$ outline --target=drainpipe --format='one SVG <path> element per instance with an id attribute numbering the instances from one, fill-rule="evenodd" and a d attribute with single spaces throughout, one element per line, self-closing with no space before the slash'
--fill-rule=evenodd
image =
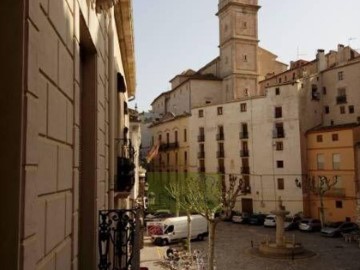
<path id="1" fill-rule="evenodd" d="M 109 104 L 109 157 L 109 174 L 108 178 L 109 184 L 109 190 L 108 203 L 109 209 L 114 209 L 114 200 L 115 174 L 116 155 L 115 148 L 116 120 L 116 103 L 115 105 L 116 97 L 116 92 L 114 82 L 114 39 L 112 14 L 110 12 L 108 30 L 109 28 L 108 41 L 108 82 Z"/>

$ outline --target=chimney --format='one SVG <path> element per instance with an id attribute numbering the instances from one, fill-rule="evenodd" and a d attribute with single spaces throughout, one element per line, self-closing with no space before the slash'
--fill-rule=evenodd
<path id="1" fill-rule="evenodd" d="M 326 60 L 325 53 L 323 49 L 318 49 L 317 52 L 316 56 L 317 64 L 317 71 L 320 72 L 326 69 L 327 68 L 326 65 Z"/>
<path id="2" fill-rule="evenodd" d="M 337 54 L 336 61 L 337 59 L 337 64 L 340 64 L 344 62 L 345 60 L 344 49 L 344 45 L 342 44 L 338 44 L 337 50 Z"/>

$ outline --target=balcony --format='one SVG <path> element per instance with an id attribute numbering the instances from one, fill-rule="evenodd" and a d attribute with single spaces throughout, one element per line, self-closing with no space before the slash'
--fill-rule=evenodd
<path id="1" fill-rule="evenodd" d="M 203 134 L 201 135 L 199 135 L 198 138 L 198 142 L 204 142 L 205 140 L 205 135 Z"/>
<path id="2" fill-rule="evenodd" d="M 115 190 L 118 192 L 125 193 L 129 194 L 131 191 L 134 185 L 135 179 L 135 165 L 133 161 L 129 158 L 125 157 L 118 157 L 117 160 L 117 177 L 116 186 Z"/>
<path id="3" fill-rule="evenodd" d="M 198 158 L 200 159 L 204 159 L 205 157 L 205 152 L 204 151 L 200 151 L 199 153 L 198 151 Z"/>
<path id="4" fill-rule="evenodd" d="M 240 157 L 249 157 L 249 150 L 241 150 L 240 153 Z"/>
<path id="5" fill-rule="evenodd" d="M 249 136 L 247 131 L 243 132 L 239 132 L 241 133 L 239 135 L 240 139 L 248 139 Z"/>
<path id="6" fill-rule="evenodd" d="M 248 166 L 244 166 L 242 167 L 241 168 L 241 174 L 249 174 L 250 172 L 250 167 Z"/>
<path id="7" fill-rule="evenodd" d="M 225 156 L 224 151 L 217 151 L 217 158 L 224 158 Z"/>
<path id="8" fill-rule="evenodd" d="M 345 95 L 339 95 L 341 96 L 337 96 L 336 99 L 336 103 L 338 104 L 342 104 L 347 103 L 347 96 Z"/>
<path id="9" fill-rule="evenodd" d="M 179 148 L 179 143 L 177 142 L 173 142 L 175 143 L 164 143 L 160 144 L 159 151 L 168 151 L 173 150 Z"/>
<path id="10" fill-rule="evenodd" d="M 273 138 L 285 138 L 285 136 L 284 129 L 282 129 L 278 128 L 278 129 L 273 130 Z"/>
<path id="11" fill-rule="evenodd" d="M 219 141 L 224 140 L 224 133 L 220 133 L 216 134 L 216 140 Z"/>

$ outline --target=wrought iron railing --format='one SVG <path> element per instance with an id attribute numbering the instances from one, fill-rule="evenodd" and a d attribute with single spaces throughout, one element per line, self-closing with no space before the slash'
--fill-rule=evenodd
<path id="1" fill-rule="evenodd" d="M 98 270 L 121 270 L 140 269 L 140 241 L 139 236 L 140 226 L 139 209 L 131 209 L 129 210 L 119 209 L 113 210 L 103 210 L 99 211 L 99 228 L 98 239 L 99 259 Z"/>

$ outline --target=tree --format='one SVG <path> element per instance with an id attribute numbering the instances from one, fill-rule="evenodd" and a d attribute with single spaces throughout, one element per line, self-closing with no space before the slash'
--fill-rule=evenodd
<path id="1" fill-rule="evenodd" d="M 219 182 L 217 178 L 208 176 L 202 174 L 196 177 L 190 177 L 185 180 L 186 189 L 187 189 L 184 199 L 187 208 L 200 214 L 206 218 L 208 222 L 209 231 L 208 244 L 208 270 L 214 270 L 214 260 L 215 240 L 216 226 L 219 220 L 216 216 L 216 213 L 222 208 L 221 195 L 221 187 Z"/>
<path id="2" fill-rule="evenodd" d="M 232 210 L 234 209 L 238 195 L 243 189 L 244 182 L 243 179 L 236 177 L 238 176 L 232 175 L 230 174 L 228 179 L 228 185 L 227 187 L 226 179 L 225 175 L 222 175 L 221 180 L 221 197 L 223 208 L 223 214 L 222 218 L 225 220 L 229 220 L 231 217 Z"/>
<path id="3" fill-rule="evenodd" d="M 327 192 L 331 190 L 337 183 L 338 181 L 338 177 L 336 176 L 335 175 L 333 179 L 331 179 L 325 176 L 318 176 L 318 180 L 316 181 L 314 176 L 310 178 L 309 178 L 304 188 L 306 190 L 308 190 L 319 197 L 320 205 L 320 216 L 321 224 L 323 227 L 325 223 L 324 202 L 324 198 Z"/>
<path id="4" fill-rule="evenodd" d="M 187 249 L 190 255 L 191 253 L 191 217 L 190 210 L 191 212 L 190 206 L 186 202 L 185 196 L 187 191 L 186 183 L 181 183 L 178 181 L 171 181 L 165 189 L 167 190 L 170 195 L 175 201 L 176 212 L 176 216 L 179 216 L 180 210 L 183 209 L 186 211 L 187 215 L 187 227 L 188 231 L 187 236 Z"/>

